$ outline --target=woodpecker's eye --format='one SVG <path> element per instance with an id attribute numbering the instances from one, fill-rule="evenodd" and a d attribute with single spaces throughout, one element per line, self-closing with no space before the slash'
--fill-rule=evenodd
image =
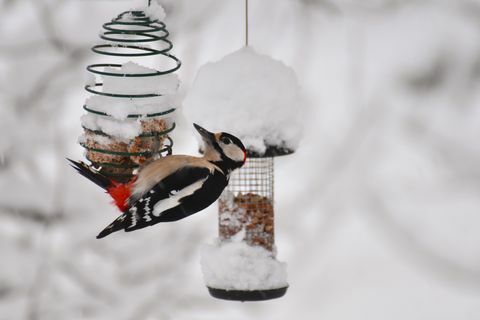
<path id="1" fill-rule="evenodd" d="M 222 137 L 221 140 L 222 143 L 227 145 L 231 143 L 231 140 L 227 137 Z"/>

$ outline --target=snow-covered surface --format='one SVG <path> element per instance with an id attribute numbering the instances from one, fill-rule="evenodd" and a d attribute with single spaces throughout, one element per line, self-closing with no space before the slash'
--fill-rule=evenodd
<path id="1" fill-rule="evenodd" d="M 95 131 L 99 130 L 109 135 L 125 142 L 136 137 L 141 134 L 141 126 L 140 119 L 133 119 L 117 120 L 109 117 L 96 115 L 95 114 L 87 113 L 81 117 L 81 125 L 86 128 Z"/>
<path id="2" fill-rule="evenodd" d="M 161 94 L 161 96 L 146 98 L 126 98 L 112 97 L 97 95 L 91 95 L 86 99 L 85 104 L 88 108 L 96 111 L 105 113 L 111 117 L 89 113 L 82 116 L 81 122 L 84 127 L 94 130 L 99 130 L 111 136 L 123 141 L 133 138 L 141 134 L 141 125 L 139 119 L 128 119 L 129 114 L 144 115 L 163 112 L 173 108 L 177 108 L 179 104 L 177 92 L 179 85 L 179 80 L 177 74 L 167 74 L 163 75 L 150 77 L 123 77 L 102 75 L 103 86 L 102 91 L 107 93 L 127 95 L 128 94 L 136 95 L 145 94 Z M 147 74 L 156 72 L 156 70 L 141 65 L 132 61 L 128 61 L 119 68 L 105 68 L 106 72 L 122 74 Z M 171 113 L 168 117 L 172 117 Z"/>
<path id="3" fill-rule="evenodd" d="M 178 95 L 164 95 L 166 96 L 161 96 L 149 98 L 143 98 L 121 99 L 104 96 L 92 96 L 86 99 L 85 103 L 87 107 L 93 110 L 106 113 L 107 114 L 118 120 L 125 120 L 129 114 L 152 114 L 166 111 L 179 106 Z"/>
<path id="4" fill-rule="evenodd" d="M 137 6 L 133 8 L 130 8 L 130 11 L 142 11 L 146 13 L 144 14 L 152 20 L 155 20 L 162 21 L 165 19 L 166 15 L 164 8 L 163 8 L 158 0 L 151 0 L 149 7 L 148 5 L 147 7 L 146 3 L 148 1 L 144 0 L 141 6 Z M 122 18 L 127 19 L 131 18 L 130 16 L 126 15 Z"/>
<path id="5" fill-rule="evenodd" d="M 165 19 L 166 15 L 164 8 L 162 7 L 158 1 L 159 0 L 151 0 L 151 1 L 150 5 L 143 9 L 143 10 L 148 17 L 149 17 L 153 20 L 157 20 L 162 21 Z"/>
<path id="6" fill-rule="evenodd" d="M 91 87 L 95 86 L 96 82 L 96 80 L 95 76 L 91 73 L 87 71 L 85 73 L 85 85 L 91 86 Z"/>
<path id="7" fill-rule="evenodd" d="M 103 80 L 103 91 L 106 92 L 116 94 L 130 94 L 134 95 L 141 94 L 150 94 L 154 93 L 167 95 L 176 93 L 179 86 L 179 82 L 178 75 L 174 73 L 150 77 L 129 77 L 107 76 L 102 76 Z M 120 68 L 105 68 L 106 73 L 107 72 L 118 74 L 139 74 L 137 75 L 155 73 L 156 70 L 142 66 L 133 62 L 127 62 Z"/>
<path id="8" fill-rule="evenodd" d="M 248 149 L 260 153 L 264 152 L 267 146 L 276 146 L 285 147 L 295 150 L 298 146 L 304 122 L 306 107 L 301 95 L 297 78 L 293 69 L 281 62 L 263 54 L 259 54 L 252 47 L 245 47 L 239 50 L 229 54 L 216 62 L 208 63 L 200 68 L 194 82 L 184 102 L 184 112 L 188 119 L 214 131 L 226 131 L 239 137 Z"/>
<path id="9" fill-rule="evenodd" d="M 271 253 L 262 247 L 258 246 L 250 246 L 241 240 L 245 237 L 240 231 L 231 241 L 221 241 L 217 239 L 215 244 L 204 245 L 201 254 L 201 267 L 206 285 L 213 288 L 229 290 L 264 290 L 281 288 L 287 286 L 287 267 L 286 263 L 278 261 L 273 257 Z"/>

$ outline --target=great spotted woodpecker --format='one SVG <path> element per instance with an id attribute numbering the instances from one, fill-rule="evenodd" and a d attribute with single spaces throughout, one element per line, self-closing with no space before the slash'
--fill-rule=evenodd
<path id="1" fill-rule="evenodd" d="M 111 195 L 122 214 L 102 231 L 97 237 L 99 239 L 119 230 L 132 231 L 163 222 L 177 221 L 204 209 L 210 205 L 217 199 L 228 184 L 230 173 L 244 164 L 246 160 L 246 149 L 239 139 L 228 133 L 212 133 L 194 123 L 195 128 L 200 134 L 204 143 L 204 157 L 195 157 L 183 155 L 170 155 L 151 162 L 140 169 L 137 175 L 130 181 L 124 184 L 116 182 L 107 177 L 87 164 L 68 159 L 73 167 L 81 174 L 104 189 Z"/>

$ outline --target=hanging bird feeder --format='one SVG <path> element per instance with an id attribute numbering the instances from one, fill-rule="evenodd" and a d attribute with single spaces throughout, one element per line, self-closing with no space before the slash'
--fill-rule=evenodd
<path id="1" fill-rule="evenodd" d="M 237 246 L 236 242 L 240 241 L 244 243 L 243 252 L 233 251 L 241 255 L 246 253 L 252 255 L 236 266 L 230 266 L 236 274 L 234 278 L 243 272 L 247 272 L 247 277 L 252 281 L 249 288 L 234 289 L 237 284 L 225 286 L 225 282 L 219 284 L 214 281 L 207 284 L 210 294 L 217 298 L 229 300 L 252 301 L 267 300 L 281 297 L 286 293 L 287 289 L 285 264 L 275 261 L 276 252 L 274 232 L 274 157 L 292 153 L 292 150 L 270 145 L 263 155 L 249 149 L 247 156 L 247 161 L 244 166 L 232 174 L 229 185 L 219 200 L 219 217 L 218 221 L 220 246 Z M 207 274 L 212 271 L 212 266 L 204 260 L 204 265 L 209 271 L 203 270 Z M 243 270 L 234 270 L 240 266 Z M 265 270 L 270 274 L 264 274 Z M 210 253 L 206 253 L 207 258 Z M 212 275 L 214 279 L 217 275 Z"/>
<path id="2" fill-rule="evenodd" d="M 190 119 L 215 130 L 230 132 L 241 139 L 247 149 L 247 160 L 244 166 L 231 174 L 228 186 L 219 199 L 218 238 L 214 244 L 205 246 L 201 261 L 205 281 L 211 296 L 222 299 L 244 301 L 256 301 L 278 298 L 284 295 L 288 287 L 287 281 L 286 264 L 276 259 L 275 233 L 274 172 L 274 157 L 292 154 L 297 147 L 301 133 L 303 112 L 298 83 L 294 71 L 281 62 L 258 53 L 250 47 L 245 47 L 215 62 L 210 63 L 200 68 L 194 83 L 184 103 L 185 112 Z"/>
<path id="3" fill-rule="evenodd" d="M 288 288 L 286 264 L 276 259 L 274 211 L 274 157 L 292 154 L 297 147 L 301 135 L 303 119 L 303 104 L 297 79 L 294 71 L 281 62 L 258 53 L 249 46 L 248 25 L 248 0 L 245 0 L 245 47 L 224 57 L 219 61 L 207 64 L 200 68 L 194 83 L 184 103 L 185 113 L 194 121 L 217 131 L 225 130 L 240 138 L 247 149 L 247 160 L 243 167 L 233 172 L 230 178 L 228 186 L 219 199 L 219 211 L 218 222 L 219 234 L 215 244 L 205 246 L 202 252 L 201 263 L 205 282 L 211 295 L 215 298 L 240 301 L 258 301 L 279 298 L 285 294 Z"/>
<path id="4" fill-rule="evenodd" d="M 99 36 L 104 42 L 91 48 L 98 56 L 100 61 L 87 67 L 90 77 L 84 89 L 93 95 L 87 99 L 83 107 L 86 113 L 82 118 L 84 133 L 80 139 L 80 143 L 86 150 L 86 158 L 103 173 L 117 181 L 121 182 L 130 180 L 136 168 L 153 158 L 171 154 L 173 143 L 168 134 L 176 128 L 173 116 L 177 103 L 176 91 L 179 85 L 178 77 L 174 73 L 181 65 L 180 61 L 169 52 L 174 46 L 168 39 L 169 34 L 162 20 L 165 15 L 163 10 L 155 1 L 149 2 L 147 7 L 124 12 L 111 21 L 103 25 L 103 33 Z M 110 58 L 106 63 L 103 58 Z"/>

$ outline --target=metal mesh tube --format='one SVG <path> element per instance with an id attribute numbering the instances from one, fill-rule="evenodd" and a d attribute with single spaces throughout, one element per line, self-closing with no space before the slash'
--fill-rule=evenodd
<path id="1" fill-rule="evenodd" d="M 229 185 L 219 199 L 219 236 L 221 240 L 228 240 L 240 232 L 244 231 L 243 240 L 253 246 L 261 246 L 272 252 L 274 248 L 274 158 L 271 157 L 267 158 L 249 158 L 244 166 L 233 173 L 230 179 Z"/>

